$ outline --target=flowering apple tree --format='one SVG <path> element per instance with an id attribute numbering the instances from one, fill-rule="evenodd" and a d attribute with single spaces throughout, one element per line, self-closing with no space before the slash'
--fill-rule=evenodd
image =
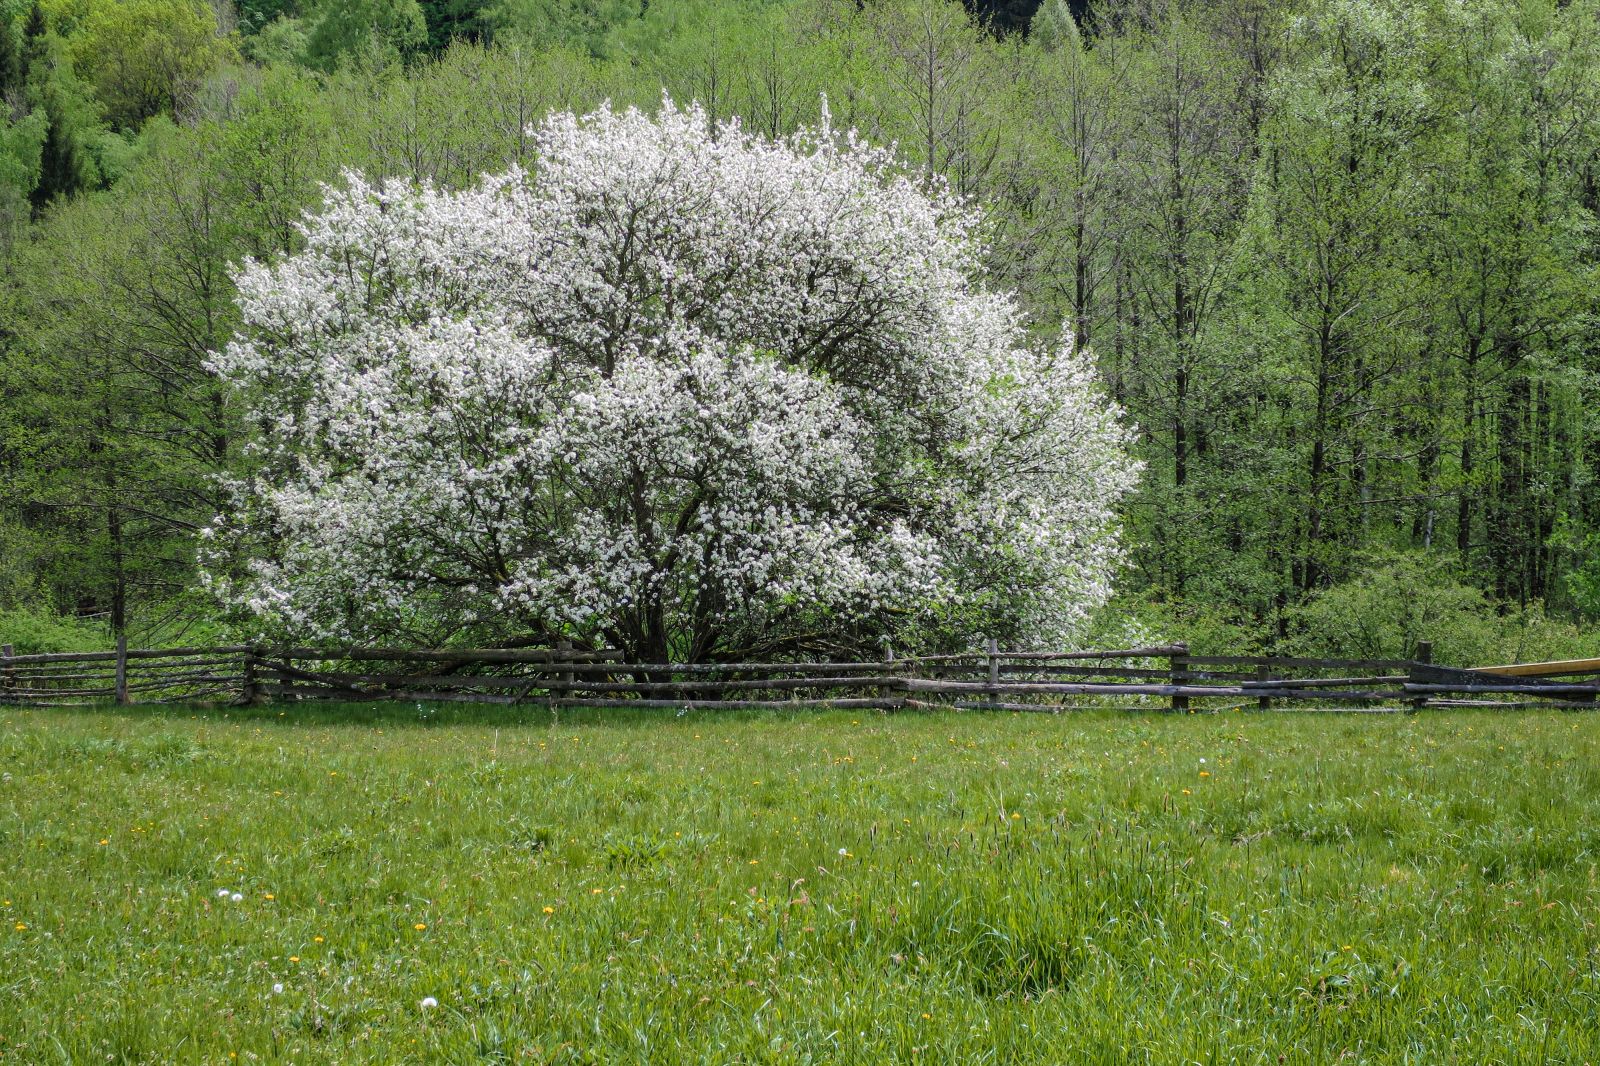
<path id="1" fill-rule="evenodd" d="M 1117 409 L 1099 393 L 1090 359 L 1067 338 L 1054 347 L 1029 343 L 1015 299 L 982 288 L 978 213 L 902 174 L 890 154 L 826 127 L 777 143 L 665 102 L 659 113 L 556 114 L 538 127 L 535 169 L 489 177 L 464 192 L 348 178 L 304 224 L 304 249 L 278 263 L 246 263 L 236 276 L 244 327 L 213 365 L 247 409 L 253 466 L 203 540 L 205 580 L 263 633 L 332 641 L 559 640 L 620 647 L 640 661 L 702 660 L 962 641 L 982 632 L 1032 644 L 1061 640 L 1106 595 L 1118 552 L 1113 506 L 1136 479 Z"/>

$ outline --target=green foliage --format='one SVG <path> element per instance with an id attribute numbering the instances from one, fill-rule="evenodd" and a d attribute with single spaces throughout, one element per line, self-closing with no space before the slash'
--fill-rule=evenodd
<path id="1" fill-rule="evenodd" d="M 232 46 L 220 36 L 214 12 L 204 0 L 95 0 L 82 15 L 68 41 L 75 69 L 94 86 L 106 117 L 115 127 L 134 128 L 148 118 L 185 104 L 208 74 L 233 56 Z"/>
<path id="2" fill-rule="evenodd" d="M 1070 3 L 1066 0 L 1044 0 L 1034 15 L 1029 27 L 1029 35 L 1037 45 L 1048 53 L 1064 49 L 1074 51 L 1082 48 L 1082 37 Z"/>
<path id="3" fill-rule="evenodd" d="M 403 59 L 418 53 L 427 44 L 427 26 L 418 0 L 326 0 L 311 13 L 304 57 L 309 65 L 322 70 L 335 70 L 342 62 L 358 61 L 370 64 L 388 59 Z"/>
<path id="4" fill-rule="evenodd" d="M 59 652 L 100 650 L 109 646 L 107 631 L 103 625 L 57 615 L 43 608 L 18 607 L 0 610 L 0 645 L 11 645 L 16 655 Z"/>
<path id="5" fill-rule="evenodd" d="M 299 704 L 245 711 L 203 706 L 112 712 L 0 710 L 0 838 L 8 853 L 0 947 L 13 993 L 0 998 L 0 1032 L 33 1063 L 166 1059 L 177 1046 L 197 1061 L 485 1062 L 703 1063 L 709 1038 L 723 1062 L 1039 1063 L 1514 1062 L 1584 1063 L 1600 1043 L 1592 918 L 1600 899 L 1592 868 L 1600 831 L 1600 717 L 1563 714 L 1077 716 L 567 712 L 444 706 Z"/>
<path id="6" fill-rule="evenodd" d="M 54 214 L 40 225 L 39 239 L 17 253 L 8 311 L 12 321 L 30 324 L 0 364 L 0 393 L 13 399 L 0 407 L 0 456 L 11 469 L 0 485 L 0 502 L 45 515 L 65 548 L 39 560 L 40 581 L 58 602 L 87 602 L 111 613 L 112 628 L 120 632 L 184 590 L 193 562 L 192 536 L 216 507 L 214 475 L 233 461 L 231 417 L 203 363 L 230 335 L 233 311 L 226 264 L 245 256 L 274 254 L 298 239 L 293 225 L 336 164 L 324 155 L 328 131 L 302 76 L 284 71 L 232 96 L 228 120 L 179 129 L 167 121 L 150 125 L 138 145 L 125 145 L 133 170 L 116 188 Z"/>
<path id="7" fill-rule="evenodd" d="M 36 211 L 58 198 L 95 186 L 100 178 L 90 147 L 100 132 L 99 108 L 89 87 L 76 76 L 67 47 L 55 33 L 43 30 L 26 38 L 27 81 L 26 94 L 30 107 L 43 112 L 48 125 L 41 149 L 40 173 L 36 184 L 27 192 Z"/>
<path id="8" fill-rule="evenodd" d="M 1547 618 L 1539 607 L 1497 611 L 1481 590 L 1461 582 L 1447 558 L 1408 555 L 1371 558 L 1353 579 L 1321 591 L 1289 612 L 1290 650 L 1309 655 L 1367 658 L 1412 658 L 1419 640 L 1434 641 L 1434 661 L 1461 666 L 1588 657 L 1600 654 L 1600 637 L 1566 623 Z"/>
<path id="9" fill-rule="evenodd" d="M 1112 600 L 1095 615 L 1089 631 L 1079 642 L 1084 649 L 1109 649 L 1161 645 L 1183 641 L 1195 654 L 1222 655 L 1271 654 L 1275 647 L 1275 634 L 1249 614 L 1220 603 L 1197 598 L 1179 601 L 1158 599 L 1138 593 L 1127 593 Z"/>
<path id="10" fill-rule="evenodd" d="M 582 50 L 595 57 L 606 57 L 612 54 L 614 44 L 612 38 L 620 26 L 640 19 L 650 6 L 640 0 L 492 0 L 483 6 L 482 19 L 495 37 L 514 37 L 531 47 L 539 49 L 570 47 Z"/>
<path id="11" fill-rule="evenodd" d="M 240 0 L 236 4 L 238 28 L 246 36 L 261 33 L 269 26 L 280 20 L 294 20 L 301 14 L 304 6 L 299 0 Z"/>
<path id="12" fill-rule="evenodd" d="M 485 12 L 486 0 L 420 0 L 420 5 L 427 27 L 429 53 L 436 55 L 441 53 L 454 41 L 478 41 L 486 36 L 490 28 Z"/>
<path id="13" fill-rule="evenodd" d="M 244 39 L 241 48 L 245 56 L 261 66 L 288 65 L 304 62 L 309 38 L 304 20 L 285 16 L 276 19 L 262 27 L 258 32 Z"/>
<path id="14" fill-rule="evenodd" d="M 1558 525 L 1556 533 L 1556 543 L 1569 552 L 1574 562 L 1563 576 L 1566 591 L 1576 608 L 1589 620 L 1600 618 L 1600 531 L 1586 531 L 1568 520 Z"/>
<path id="15" fill-rule="evenodd" d="M 44 109 L 29 110 L 20 120 L 13 121 L 5 116 L 0 116 L 0 188 L 24 196 L 37 185 L 42 171 L 43 149 L 49 127 L 48 117 Z"/>

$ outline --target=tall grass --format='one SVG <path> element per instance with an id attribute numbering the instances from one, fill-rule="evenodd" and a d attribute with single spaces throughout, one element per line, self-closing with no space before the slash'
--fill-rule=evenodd
<path id="1" fill-rule="evenodd" d="M 1600 1062 L 1600 717 L 1569 714 L 1366 716 L 685 715 L 603 712 L 561 717 L 488 709 L 371 705 L 234 711 L 0 711 L 0 1062 L 1309 1063 Z"/>

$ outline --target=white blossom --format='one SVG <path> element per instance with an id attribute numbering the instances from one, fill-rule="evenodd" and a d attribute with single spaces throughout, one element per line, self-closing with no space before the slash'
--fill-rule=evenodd
<path id="1" fill-rule="evenodd" d="M 535 130 L 535 169 L 488 177 L 463 192 L 368 181 L 352 172 L 303 226 L 304 249 L 275 263 L 245 263 L 237 277 L 244 328 L 212 364 L 248 407 L 254 474 L 231 485 L 234 504 L 201 539 L 207 584 L 266 632 L 338 642 L 530 636 L 618 646 L 645 660 L 779 654 L 827 640 L 835 647 L 966 641 L 979 631 L 1034 645 L 1062 640 L 1106 596 L 1118 553 L 1113 506 L 1136 479 L 1116 407 L 1101 396 L 1090 357 L 1066 336 L 1054 347 L 1029 342 L 1015 298 L 982 287 L 978 212 L 907 177 L 887 153 L 825 127 L 778 143 L 666 102 L 654 117 L 635 110 L 553 115 Z"/>

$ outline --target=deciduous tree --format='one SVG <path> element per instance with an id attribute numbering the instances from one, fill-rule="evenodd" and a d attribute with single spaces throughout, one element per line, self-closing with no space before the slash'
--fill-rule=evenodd
<path id="1" fill-rule="evenodd" d="M 619 646 L 641 661 L 738 657 L 873 646 L 887 636 L 966 642 L 982 631 L 1023 644 L 1061 641 L 1106 594 L 1117 553 L 1113 507 L 1135 478 L 1115 408 L 1101 397 L 1088 356 L 1071 344 L 1028 344 L 1015 300 L 982 287 L 973 211 L 903 172 L 889 155 L 827 128 L 777 143 L 665 103 L 656 118 L 635 111 L 553 116 L 539 129 L 532 177 L 513 170 L 460 193 L 351 177 L 307 225 L 307 249 L 275 264 L 254 263 L 239 278 L 244 331 L 214 362 L 246 404 L 258 467 L 211 530 L 207 572 L 215 590 L 263 630 L 329 640 L 562 638 Z"/>

